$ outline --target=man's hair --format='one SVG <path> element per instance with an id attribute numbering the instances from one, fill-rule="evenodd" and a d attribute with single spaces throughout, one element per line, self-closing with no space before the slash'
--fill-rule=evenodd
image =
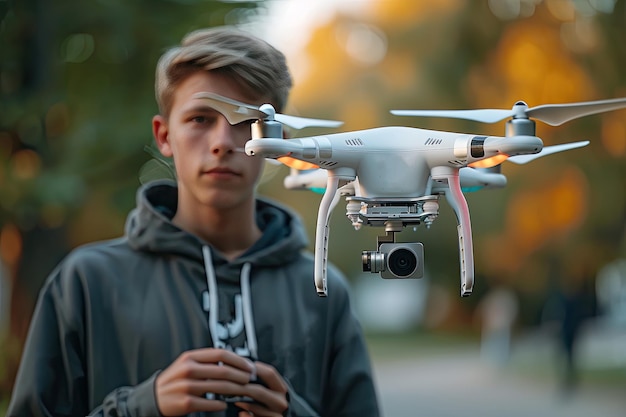
<path id="1" fill-rule="evenodd" d="M 286 103 L 292 81 L 284 55 L 268 43 L 246 32 L 230 27 L 218 27 L 194 31 L 186 35 L 179 46 L 171 48 L 162 55 L 157 64 L 155 90 L 159 111 L 162 116 L 168 117 L 171 110 L 174 92 L 178 85 L 190 75 L 199 71 L 218 71 L 229 75 L 246 90 L 250 90 L 259 97 L 268 97 L 277 111 L 282 111 Z"/>

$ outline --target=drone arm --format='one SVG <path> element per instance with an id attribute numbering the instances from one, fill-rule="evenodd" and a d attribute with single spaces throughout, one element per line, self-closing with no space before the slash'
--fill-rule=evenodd
<path id="1" fill-rule="evenodd" d="M 245 149 L 246 154 L 250 156 L 258 155 L 267 158 L 278 158 L 278 157 L 290 155 L 297 159 L 303 156 L 304 152 L 310 150 L 305 148 L 299 139 L 287 139 L 289 140 L 272 138 L 253 138 L 246 142 Z M 313 156 L 315 155 L 316 147 L 312 147 L 311 151 Z"/>
<path id="2" fill-rule="evenodd" d="M 458 169 L 454 169 L 447 167 L 435 167 L 432 171 L 432 177 L 434 181 L 441 182 L 447 182 L 448 187 L 445 194 L 456 215 L 458 223 L 457 229 L 458 233 L 461 276 L 461 296 L 469 296 L 472 292 L 474 280 L 473 251 L 471 225 L 468 205 L 461 189 Z"/>
<path id="3" fill-rule="evenodd" d="M 315 253 L 314 276 L 315 285 L 318 295 L 322 297 L 327 296 L 327 263 L 328 249 L 329 227 L 329 218 L 332 210 L 338 201 L 338 191 L 340 178 L 333 175 L 329 175 L 325 192 L 320 203 L 317 220 L 316 230 Z"/>

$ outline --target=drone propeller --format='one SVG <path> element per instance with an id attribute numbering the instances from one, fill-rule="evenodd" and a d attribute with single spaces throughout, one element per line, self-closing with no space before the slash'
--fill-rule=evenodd
<path id="1" fill-rule="evenodd" d="M 232 125 L 251 120 L 274 120 L 295 129 L 300 129 L 308 127 L 338 127 L 344 123 L 340 121 L 306 118 L 276 113 L 273 107 L 269 104 L 265 104 L 259 107 L 228 98 L 214 93 L 206 92 L 194 94 L 194 98 L 203 99 L 209 101 L 212 107 L 221 113 Z"/>
<path id="2" fill-rule="evenodd" d="M 276 121 L 295 129 L 302 129 L 308 127 L 338 127 L 344 123 L 340 121 L 307 118 L 276 113 L 274 107 L 269 104 L 265 104 L 259 107 L 228 98 L 211 92 L 203 92 L 194 94 L 194 98 L 203 99 L 209 101 L 212 107 L 222 114 L 228 121 L 232 125 L 251 120 Z M 278 158 L 279 162 L 291 168 L 295 168 L 301 170 L 314 169 L 319 167 L 316 165 L 289 157 Z"/>
<path id="3" fill-rule="evenodd" d="M 495 109 L 460 110 L 392 110 L 391 113 L 395 115 L 402 116 L 445 117 L 471 120 L 486 123 L 494 123 L 509 117 L 521 119 L 526 119 L 532 117 L 553 126 L 557 126 L 574 119 L 593 114 L 626 108 L 626 98 L 613 99 L 565 104 L 554 104 L 542 105 L 530 108 L 522 101 L 515 103 L 511 110 Z"/>
<path id="4" fill-rule="evenodd" d="M 519 155 L 511 156 L 504 154 L 499 154 L 492 157 L 477 161 L 468 165 L 470 168 L 492 168 L 506 161 L 509 161 L 518 164 L 525 164 L 541 157 L 555 153 L 572 149 L 583 147 L 589 144 L 589 141 L 582 141 L 576 142 L 550 146 L 544 146 L 542 150 L 538 153 L 534 154 Z"/>
<path id="5" fill-rule="evenodd" d="M 539 153 L 535 154 L 523 155 L 519 155 L 513 156 L 508 158 L 508 161 L 518 164 L 525 164 L 534 160 L 540 157 L 563 151 L 582 147 L 586 146 L 591 142 L 587 141 L 582 141 L 578 142 L 549 146 L 545 146 Z"/>

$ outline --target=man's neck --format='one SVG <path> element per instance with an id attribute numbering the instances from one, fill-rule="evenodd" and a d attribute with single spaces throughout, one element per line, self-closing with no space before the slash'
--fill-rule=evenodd
<path id="1" fill-rule="evenodd" d="M 181 206 L 172 220 L 174 224 L 198 236 L 209 243 L 223 254 L 227 259 L 232 260 L 238 257 L 248 249 L 261 237 L 262 233 L 256 224 L 254 202 L 251 207 L 243 207 L 226 210 L 221 210 L 207 207 L 203 211 L 190 213 L 185 211 Z"/>

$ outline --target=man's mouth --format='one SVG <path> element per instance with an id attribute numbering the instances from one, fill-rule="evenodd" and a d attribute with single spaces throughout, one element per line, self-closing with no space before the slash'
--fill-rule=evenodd
<path id="1" fill-rule="evenodd" d="M 238 176 L 241 175 L 237 172 L 231 169 L 223 167 L 217 167 L 204 171 L 205 175 L 206 174 L 218 176 Z"/>

